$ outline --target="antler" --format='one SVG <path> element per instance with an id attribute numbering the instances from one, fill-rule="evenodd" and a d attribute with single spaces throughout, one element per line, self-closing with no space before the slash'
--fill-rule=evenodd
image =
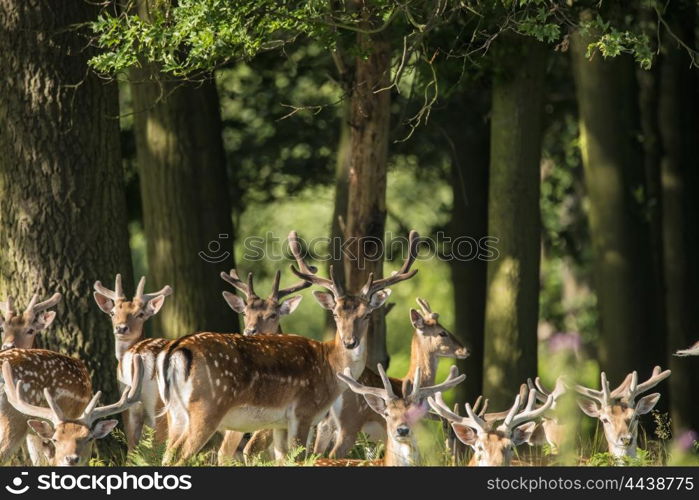
<path id="1" fill-rule="evenodd" d="M 416 230 L 411 230 L 408 237 L 408 253 L 400 270 L 391 274 L 390 276 L 374 281 L 373 273 L 370 273 L 367 282 L 361 290 L 362 295 L 368 298 L 378 291 L 388 287 L 396 283 L 412 278 L 417 272 L 417 270 L 409 271 L 417 256 L 417 248 L 419 241 L 419 235 Z"/>
<path id="2" fill-rule="evenodd" d="M 459 375 L 457 366 L 453 365 L 450 370 L 448 377 L 442 383 L 431 386 L 420 388 L 420 368 L 416 369 L 413 382 L 412 383 L 412 389 L 409 395 L 404 392 L 404 399 L 417 403 L 438 392 L 442 392 L 447 390 L 462 382 L 467 376 L 463 374 Z"/>
<path id="3" fill-rule="evenodd" d="M 279 289 L 281 275 L 281 271 L 277 270 L 275 276 L 273 284 L 272 291 L 270 298 L 277 301 L 282 298 L 288 295 L 312 286 L 312 284 L 310 281 L 304 280 L 289 287 L 281 289 Z"/>
<path id="4" fill-rule="evenodd" d="M 346 368 L 344 373 L 337 373 L 337 377 L 348 385 L 352 391 L 358 394 L 370 394 L 380 398 L 387 402 L 397 397 L 393 391 L 390 380 L 384 371 L 383 366 L 379 363 L 377 366 L 378 372 L 382 380 L 384 387 L 381 388 L 366 386 L 358 382 L 351 376 L 349 368 Z"/>
<path id="5" fill-rule="evenodd" d="M 62 296 L 60 293 L 55 293 L 48 299 L 37 304 L 38 294 L 35 293 L 29 303 L 24 313 L 24 317 L 32 318 L 38 313 L 44 310 L 54 306 L 61 300 Z"/>
<path id="6" fill-rule="evenodd" d="M 427 300 L 418 297 L 416 300 L 419 306 L 422 311 L 424 317 L 429 318 L 436 320 L 440 317 L 438 313 L 433 313 L 431 309 Z"/>
<path id="7" fill-rule="evenodd" d="M 161 296 L 167 296 L 172 294 L 172 290 L 171 286 L 167 285 L 160 290 L 159 291 L 147 294 L 144 294 L 144 292 L 146 277 L 143 275 L 140 279 L 136 290 L 135 299 L 139 299 L 141 302 L 146 303 L 155 298 Z"/>
<path id="8" fill-rule="evenodd" d="M 520 395 L 516 396 L 515 401 L 504 421 L 499 427 L 502 430 L 511 431 L 525 422 L 537 418 L 550 409 L 554 401 L 553 395 L 549 395 L 545 403 L 538 408 L 535 408 L 536 400 L 536 389 L 530 389 L 528 396 L 527 403 L 523 411 L 519 412 L 520 400 Z"/>
<path id="9" fill-rule="evenodd" d="M 649 390 L 671 375 L 671 370 L 661 371 L 661 366 L 655 366 L 652 373 L 651 377 L 641 384 L 638 384 L 638 375 L 636 371 L 632 372 L 631 376 L 631 380 L 629 384 L 628 389 L 621 397 L 625 399 L 632 405 L 637 396 Z"/>
<path id="10" fill-rule="evenodd" d="M 110 299 L 114 300 L 121 299 L 125 299 L 125 296 L 123 292 L 121 274 L 117 274 L 115 280 L 115 288 L 113 291 L 103 286 L 99 280 L 94 283 L 94 290 L 104 296 Z"/>
<path id="11" fill-rule="evenodd" d="M 599 402 L 604 406 L 607 406 L 611 404 L 612 397 L 609 383 L 606 376 L 606 374 L 603 370 L 600 375 L 601 383 L 601 390 L 596 390 L 577 384 L 575 386 L 575 390 L 580 394 L 591 399 L 593 399 Z M 617 389 L 621 388 L 624 384 L 622 383 Z"/>
<path id="12" fill-rule="evenodd" d="M 140 355 L 134 355 L 133 362 L 132 385 L 125 388 L 119 401 L 110 405 L 96 407 L 102 393 L 99 390 L 88 403 L 79 419 L 89 426 L 98 419 L 121 412 L 139 401 L 141 392 L 141 384 L 143 376 L 143 362 Z"/>
<path id="13" fill-rule="evenodd" d="M 288 238 L 289 246 L 298 266 L 298 269 L 292 265 L 290 267 L 292 272 L 298 277 L 315 285 L 321 286 L 332 292 L 335 297 L 339 297 L 344 296 L 344 290 L 341 282 L 338 278 L 332 265 L 330 267 L 330 279 L 321 277 L 316 275 L 318 270 L 313 266 L 308 266 L 304 260 L 301 252 L 301 248 L 296 231 L 290 231 Z"/>
<path id="14" fill-rule="evenodd" d="M 699 355 L 699 341 L 697 342 L 696 342 L 690 347 L 686 349 L 679 350 L 674 353 L 674 356 L 681 357 L 690 356 L 694 356 Z"/>
<path id="15" fill-rule="evenodd" d="M 55 425 L 64 419 L 64 415 L 61 409 L 52 397 L 47 388 L 44 389 L 43 394 L 49 406 L 48 408 L 33 405 L 24 400 L 20 392 L 21 380 L 17 385 L 14 380 L 11 366 L 9 361 L 5 361 L 2 366 L 2 373 L 5 385 L 4 389 L 8 399 L 12 406 L 20 412 L 26 415 L 50 421 Z"/>
<path id="16" fill-rule="evenodd" d="M 242 281 L 238 275 L 236 269 L 231 269 L 229 273 L 221 272 L 220 276 L 223 280 L 227 282 L 243 293 L 248 298 L 258 297 L 257 296 L 254 291 L 253 284 L 253 278 L 252 273 L 248 273 L 248 282 L 247 284 Z"/>
<path id="17" fill-rule="evenodd" d="M 541 402 L 545 402 L 549 395 L 553 395 L 554 403 L 566 392 L 566 386 L 562 376 L 559 376 L 556 380 L 554 388 L 552 392 L 547 391 L 543 385 L 540 378 L 537 376 L 533 382 L 531 378 L 527 378 L 527 385 L 530 391 L 533 389 L 537 391 L 536 394 L 537 400 Z"/>
<path id="18" fill-rule="evenodd" d="M 442 394 L 439 392 L 436 393 L 434 398 L 430 397 L 427 400 L 430 406 L 437 414 L 451 422 L 466 425 L 480 432 L 485 432 L 487 428 L 487 423 L 480 415 L 476 415 L 468 402 L 465 406 L 467 416 L 463 417 L 450 410 L 444 402 Z"/>
<path id="19" fill-rule="evenodd" d="M 8 296 L 7 301 L 0 302 L 0 311 L 6 318 L 15 314 L 14 306 L 14 300 L 12 296 Z"/>

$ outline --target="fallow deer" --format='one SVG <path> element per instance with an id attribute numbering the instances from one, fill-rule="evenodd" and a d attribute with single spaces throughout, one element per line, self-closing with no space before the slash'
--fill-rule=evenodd
<path id="1" fill-rule="evenodd" d="M 410 278 L 418 271 L 409 269 L 416 258 L 418 235 L 412 230 L 409 239 L 409 251 L 401 270 L 387 277 L 375 280 L 372 274 L 359 293 L 347 293 L 331 266 L 329 279 L 320 277 L 303 260 L 295 231 L 289 235 L 289 243 L 299 268 L 291 266 L 292 271 L 300 278 L 326 288 L 328 292 L 314 291 L 314 296 L 322 306 L 333 311 L 337 328 L 334 341 L 320 342 L 296 335 L 230 335 L 205 332 L 191 335 L 175 341 L 158 358 L 160 394 L 168 406 L 169 435 L 165 463 L 185 460 L 198 452 L 216 430 L 254 431 L 260 429 L 274 429 L 275 458 L 281 459 L 288 448 L 301 444 L 308 448 L 309 431 L 326 413 L 332 403 L 346 388 L 335 376 L 349 367 L 352 377 L 357 377 L 363 372 L 366 362 L 366 335 L 371 312 L 382 306 L 390 294 L 388 286 Z M 284 428 L 288 435 L 286 444 L 282 442 Z"/>
<path id="2" fill-rule="evenodd" d="M 244 335 L 283 333 L 280 321 L 282 316 L 288 315 L 294 312 L 300 303 L 303 297 L 298 295 L 282 300 L 287 296 L 311 286 L 310 282 L 304 280 L 289 287 L 280 289 L 281 270 L 276 271 L 270 295 L 266 298 L 261 298 L 254 290 L 253 274 L 248 272 L 247 283 L 240 279 L 236 270 L 232 269 L 229 273 L 221 272 L 220 277 L 245 295 L 245 299 L 227 291 L 222 292 L 224 299 L 231 308 L 238 313 L 243 315 L 244 321 Z M 218 464 L 223 464 L 230 458 L 234 456 L 243 437 L 243 433 L 235 431 L 226 431 L 218 453 Z M 268 448 L 272 440 L 272 430 L 256 431 L 245 447 L 244 454 L 246 458 Z"/>
<path id="3" fill-rule="evenodd" d="M 19 312 L 15 309 L 13 297 L 8 297 L 8 301 L 0 302 L 0 330 L 2 334 L 2 344 L 0 350 L 15 348 L 29 349 L 33 347 L 37 334 L 51 325 L 56 316 L 56 312 L 46 310 L 58 304 L 62 297 L 60 293 L 54 293 L 50 299 L 37 303 L 38 295 L 34 294 L 24 312 Z"/>
<path id="4" fill-rule="evenodd" d="M 388 378 L 380 363 L 377 368 L 383 387 L 366 386 L 355 380 L 347 368 L 344 374 L 338 373 L 338 378 L 348 385 L 353 392 L 363 397 L 371 409 L 385 421 L 387 436 L 384 459 L 369 462 L 360 460 L 342 459 L 318 459 L 314 464 L 320 466 L 349 466 L 372 465 L 395 466 L 414 466 L 420 464 L 420 457 L 414 430 L 416 425 L 428 411 L 424 400 L 433 394 L 450 389 L 465 379 L 465 375 L 458 375 L 457 367 L 453 366 L 447 379 L 440 384 L 429 387 L 422 387 L 420 368 L 416 369 L 413 379 L 405 378 L 402 384 L 402 398 L 395 394 L 392 381 Z"/>
<path id="5" fill-rule="evenodd" d="M 536 409 L 536 390 L 530 390 L 524 410 L 520 408 L 521 394 L 516 396 L 514 403 L 507 412 L 488 414 L 483 410 L 477 415 L 468 403 L 465 406 L 467 416 L 463 417 L 451 411 L 445 404 L 441 394 L 436 394 L 435 398 L 427 399 L 430 405 L 437 414 L 450 421 L 458 439 L 472 448 L 474 452 L 469 466 L 505 466 L 510 465 L 515 446 L 527 442 L 530 438 L 536 424 L 534 420 L 549 410 L 553 403 L 553 396 L 549 396 L 545 403 Z"/>
<path id="6" fill-rule="evenodd" d="M 408 372 L 403 379 L 390 379 L 398 392 L 404 380 L 412 380 L 417 372 L 421 374 L 420 385 L 429 385 L 434 384 L 439 357 L 463 359 L 469 355 L 469 350 L 461 344 L 457 338 L 439 323 L 439 315 L 432 311 L 427 300 L 418 298 L 417 302 L 422 312 L 410 309 L 410 319 L 414 329 L 411 345 L 411 359 Z M 335 444 L 330 454 L 331 459 L 345 457 L 355 442 L 361 429 L 377 441 L 386 439 L 386 421 L 367 404 L 365 398 L 359 394 L 344 392 L 333 405 L 329 416 L 319 425 L 324 424 L 326 428 L 321 428 L 318 433 L 314 453 L 321 454 L 327 449 L 329 434 L 327 427 L 336 428 Z M 372 387 L 379 387 L 382 382 L 380 377 L 367 367 L 359 380 L 360 384 Z"/>
<path id="7" fill-rule="evenodd" d="M 128 301 L 123 290 L 121 274 L 116 274 L 114 290 L 110 290 L 97 281 L 94 285 L 94 298 L 100 309 L 111 317 L 115 342 L 115 351 L 118 362 L 117 377 L 120 383 L 125 386 L 133 386 L 131 370 L 134 356 L 138 354 L 143 361 L 146 374 L 140 394 L 141 404 L 130 406 L 124 417 L 128 448 L 133 449 L 140 439 L 144 425 L 156 430 L 156 438 L 160 440 L 164 439 L 166 421 L 164 417 L 158 419 L 158 411 L 162 406 L 158 393 L 156 378 L 156 355 L 171 341 L 163 338 L 144 338 L 144 323 L 159 312 L 163 305 L 166 297 L 172 293 L 172 287 L 166 286 L 154 293 L 145 293 L 145 277 L 141 277 L 133 299 Z"/>
<path id="8" fill-rule="evenodd" d="M 565 394 L 566 390 L 566 386 L 562 377 L 557 378 L 553 391 L 549 392 L 545 389 L 538 376 L 533 380 L 528 378 L 527 383 L 529 390 L 535 390 L 538 402 L 544 403 L 551 395 L 553 398 L 553 403 L 549 411 L 543 414 L 541 418 L 541 422 L 537 424 L 531 439 L 532 444 L 548 444 L 554 454 L 558 453 L 561 444 L 570 430 L 568 426 L 560 420 L 560 416 L 557 411 L 557 404 L 561 396 Z"/>
<path id="9" fill-rule="evenodd" d="M 575 390 L 584 397 L 578 403 L 583 412 L 591 417 L 599 419 L 602 423 L 610 454 L 615 457 L 635 457 L 637 453 L 638 420 L 641 415 L 649 413 L 655 406 L 660 398 L 660 393 L 654 393 L 643 397 L 636 402 L 638 396 L 654 387 L 672 374 L 670 370 L 661 371 L 661 367 L 657 366 L 653 370 L 651 377 L 643 383 L 638 384 L 638 375 L 636 371 L 628 374 L 622 383 L 612 391 L 605 372 L 601 372 L 601 390 L 596 390 L 579 385 L 575 385 Z"/>
<path id="10" fill-rule="evenodd" d="M 37 418 L 42 420 L 29 419 L 26 423 L 44 442 L 44 452 L 50 465 L 63 466 L 74 466 L 85 465 L 90 458 L 93 440 L 105 438 L 119 422 L 115 420 L 98 421 L 107 416 L 121 412 L 138 402 L 143 372 L 142 363 L 138 355 L 133 358 L 134 365 L 133 376 L 134 385 L 125 389 L 119 401 L 110 405 L 97 407 L 102 392 L 97 392 L 86 405 L 80 400 L 73 400 L 61 405 L 48 388 L 44 388 L 43 396 L 48 407 L 38 405 L 29 401 L 39 399 L 35 389 L 23 390 L 27 378 L 22 378 L 21 372 L 17 370 L 19 378 L 15 382 L 11 362 L 6 360 L 1 367 L 5 386 L 5 393 L 11 405 L 25 416 Z"/>
<path id="11" fill-rule="evenodd" d="M 0 364 L 7 367 L 21 379 L 24 396 L 30 404 L 39 405 L 46 404 L 45 393 L 50 394 L 56 405 L 60 406 L 68 417 L 77 418 L 92 396 L 91 380 L 87 369 L 82 361 L 52 351 L 41 349 L 27 349 L 15 348 L 0 352 Z M 28 417 L 16 409 L 9 400 L 5 392 L 0 392 L 0 463 L 6 461 L 15 453 L 26 438 L 28 446 L 29 457 L 34 466 L 42 463 L 42 443 L 36 436 L 28 434 Z"/>

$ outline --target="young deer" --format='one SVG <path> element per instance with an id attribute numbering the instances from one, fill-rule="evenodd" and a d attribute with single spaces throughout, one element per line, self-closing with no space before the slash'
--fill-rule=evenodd
<path id="1" fill-rule="evenodd" d="M 43 395 L 48 407 L 40 406 L 24 399 L 29 394 L 30 399 L 38 400 L 38 395 L 31 390 L 23 396 L 21 391 L 26 379 L 19 378 L 15 383 L 13 369 L 9 361 L 5 361 L 2 366 L 2 372 L 5 385 L 5 392 L 11 405 L 25 416 L 38 418 L 42 420 L 29 419 L 26 424 L 43 440 L 45 453 L 50 465 L 61 466 L 74 466 L 85 465 L 90 458 L 93 441 L 107 436 L 119 422 L 115 420 L 97 421 L 106 416 L 119 413 L 138 402 L 143 369 L 142 363 L 139 356 L 135 356 L 133 374 L 134 386 L 125 389 L 120 400 L 114 404 L 100 407 L 96 406 L 101 396 L 101 392 L 97 392 L 86 405 L 81 401 L 75 400 L 60 405 L 48 388 L 44 388 Z"/>
<path id="2" fill-rule="evenodd" d="M 315 296 L 322 306 L 333 310 L 337 327 L 334 341 L 320 342 L 296 335 L 230 335 L 205 332 L 191 335 L 173 342 L 158 358 L 158 379 L 160 394 L 168 406 L 169 436 L 165 462 L 184 461 L 199 451 L 215 431 L 232 429 L 243 432 L 274 428 L 274 446 L 276 459 L 281 459 L 288 448 L 300 444 L 308 446 L 309 431 L 325 414 L 332 403 L 345 389 L 335 375 L 349 368 L 353 377 L 361 375 L 366 363 L 366 337 L 370 313 L 383 305 L 391 292 L 386 287 L 412 277 L 417 272 L 409 270 L 416 257 L 418 234 L 413 231 L 410 235 L 409 252 L 401 269 L 387 278 L 374 280 L 372 275 L 358 294 L 347 293 L 331 268 L 331 279 L 318 277 L 304 262 L 295 231 L 290 234 L 289 242 L 299 268 L 292 267 L 292 271 L 301 278 L 325 288 L 330 292 L 314 292 Z M 288 435 L 286 444 L 282 442 L 284 428 Z"/>
<path id="3" fill-rule="evenodd" d="M 448 409 L 440 393 L 434 398 L 428 398 L 429 406 L 442 417 L 450 421 L 458 439 L 472 448 L 475 453 L 468 465 L 473 466 L 505 466 L 510 465 L 515 446 L 528 441 L 533 433 L 536 424 L 533 420 L 544 414 L 553 405 L 553 396 L 549 396 L 546 402 L 540 408 L 535 408 L 536 400 L 536 390 L 530 390 L 528 396 L 527 403 L 524 409 L 520 411 L 521 395 L 517 395 L 511 408 L 506 412 L 486 414 L 484 409 L 477 415 L 469 404 L 465 405 L 467 416 L 462 417 Z M 496 425 L 501 419 L 502 423 Z"/>
<path id="4" fill-rule="evenodd" d="M 414 309 L 410 309 L 410 319 L 414 329 L 411 346 L 411 359 L 408 372 L 403 379 L 391 379 L 394 386 L 400 388 L 404 380 L 412 380 L 417 372 L 421 374 L 420 385 L 429 385 L 434 384 L 439 357 L 463 359 L 469 356 L 469 350 L 461 344 L 457 338 L 438 322 L 439 315 L 433 312 L 426 300 L 418 298 L 417 302 L 421 309 L 421 313 Z M 384 440 L 386 436 L 385 420 L 368 405 L 362 395 L 344 392 L 332 406 L 329 416 L 320 424 L 314 452 L 321 455 L 327 448 L 328 442 L 332 435 L 326 428 L 336 428 L 335 444 L 330 454 L 331 459 L 345 457 L 354 444 L 360 430 L 368 433 L 377 440 Z M 359 383 L 372 387 L 379 387 L 383 381 L 377 374 L 367 368 L 359 379 Z"/>
<path id="5" fill-rule="evenodd" d="M 670 370 L 661 371 L 661 367 L 657 366 L 653 369 L 651 377 L 643 383 L 638 384 L 638 375 L 636 371 L 628 374 L 622 383 L 612 391 L 605 372 L 601 372 L 601 390 L 596 390 L 576 384 L 575 390 L 585 398 L 577 401 L 583 412 L 591 417 L 599 419 L 602 423 L 610 454 L 618 458 L 625 457 L 636 457 L 638 425 L 639 416 L 649 413 L 655 406 L 660 398 L 660 393 L 654 393 L 643 397 L 637 402 L 636 398 L 641 394 L 651 389 L 671 374 Z"/>
<path id="6" fill-rule="evenodd" d="M 286 300 L 282 301 L 284 297 L 309 287 L 313 284 L 305 280 L 286 288 L 280 289 L 281 270 L 275 273 L 271 294 L 265 299 L 258 296 L 254 289 L 252 273 L 248 273 L 247 284 L 240 279 L 236 270 L 232 269 L 228 274 L 221 272 L 220 277 L 245 295 L 245 300 L 228 291 L 223 292 L 224 299 L 231 308 L 244 317 L 244 335 L 269 334 L 282 333 L 280 321 L 282 316 L 292 314 L 300 303 L 303 297 L 299 295 L 293 296 Z M 222 465 L 230 458 L 234 456 L 244 435 L 236 431 L 226 431 L 218 455 L 218 462 Z M 268 430 L 256 431 L 245 447 L 244 454 L 245 458 L 261 452 L 270 447 L 272 439 L 272 431 Z"/>
<path id="7" fill-rule="evenodd" d="M 156 355 L 171 341 L 161 338 L 143 338 L 144 323 L 159 312 L 163 305 L 166 297 L 172 293 L 172 287 L 166 286 L 154 293 L 145 294 L 145 277 L 141 277 L 134 297 L 129 301 L 123 292 L 121 275 L 117 273 L 114 290 L 110 290 L 97 281 L 94 285 L 94 297 L 97 304 L 103 312 L 110 315 L 115 339 L 115 351 L 118 362 L 117 377 L 122 386 L 134 386 L 131 369 L 136 355 L 141 357 L 147 375 L 144 379 L 140 394 L 141 404 L 131 405 L 125 415 L 124 422 L 126 432 L 128 448 L 133 449 L 140 439 L 144 425 L 155 429 L 157 438 L 164 439 L 166 419 L 157 417 L 158 410 L 163 406 L 159 398 L 156 379 Z"/>
<path id="8" fill-rule="evenodd" d="M 24 396 L 31 405 L 46 405 L 45 394 L 48 393 L 69 418 L 76 418 L 89 401 L 92 394 L 91 380 L 88 371 L 82 361 L 48 350 L 15 348 L 0 352 L 0 364 L 21 378 Z M 14 407 L 8 399 L 6 392 L 0 390 L 0 463 L 6 461 L 15 453 L 26 438 L 30 461 L 35 465 L 41 464 L 43 458 L 41 453 L 42 443 L 36 436 L 29 434 L 28 417 Z"/>
<path id="9" fill-rule="evenodd" d="M 542 415 L 541 422 L 536 426 L 531 440 L 532 444 L 543 444 L 548 443 L 551 448 L 552 453 L 557 454 L 561 444 L 570 429 L 566 424 L 560 421 L 556 409 L 557 403 L 560 398 L 566 391 L 566 386 L 562 377 L 557 378 L 553 391 L 549 392 L 545 389 L 538 376 L 533 380 L 528 378 L 527 383 L 529 390 L 535 390 L 537 399 L 539 402 L 543 403 L 548 400 L 549 396 L 553 396 L 553 403 L 549 411 Z"/>
<path id="10" fill-rule="evenodd" d="M 314 464 L 320 466 L 355 466 L 364 465 L 409 466 L 419 465 L 420 460 L 414 428 L 427 412 L 425 399 L 438 392 L 448 390 L 464 380 L 466 375 L 458 375 L 457 367 L 453 366 L 447 379 L 440 384 L 429 387 L 421 387 L 420 368 L 416 368 L 412 382 L 408 377 L 402 383 L 401 398 L 395 394 L 392 381 L 387 377 L 382 365 L 378 364 L 378 372 L 383 388 L 363 385 L 350 375 L 349 369 L 336 375 L 356 394 L 364 398 L 368 406 L 385 421 L 387 436 L 384 459 L 371 462 L 347 459 L 318 459 Z"/>
<path id="11" fill-rule="evenodd" d="M 46 310 L 58 304 L 62 297 L 60 293 L 55 293 L 47 300 L 37 303 L 38 295 L 34 294 L 23 314 L 15 310 L 13 297 L 8 297 L 8 301 L 0 302 L 0 330 L 2 334 L 2 344 L 0 350 L 15 348 L 29 349 L 33 347 L 37 333 L 49 327 L 56 317 L 56 312 Z"/>

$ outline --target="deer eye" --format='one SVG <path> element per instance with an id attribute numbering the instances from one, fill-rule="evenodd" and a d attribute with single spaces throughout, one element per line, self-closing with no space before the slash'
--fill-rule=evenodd
<path id="1" fill-rule="evenodd" d="M 115 313 L 113 310 L 109 312 L 109 315 L 112 317 L 116 316 L 115 315 Z"/>
<path id="2" fill-rule="evenodd" d="M 30 328 L 26 330 L 26 334 L 29 335 L 33 335 L 34 333 L 34 329 Z"/>
<path id="3" fill-rule="evenodd" d="M 439 332 L 439 336 L 442 337 L 446 337 L 448 336 L 446 332 L 442 330 L 442 331 Z"/>
<path id="4" fill-rule="evenodd" d="M 137 319 L 138 318 L 143 318 L 145 316 L 145 312 L 141 311 L 136 314 Z"/>
<path id="5" fill-rule="evenodd" d="M 606 424 L 610 423 L 609 419 L 606 417 L 601 417 L 600 419 L 602 423 Z"/>
<path id="6" fill-rule="evenodd" d="M 272 313 L 269 315 L 269 319 L 275 319 L 277 317 L 277 313 Z"/>

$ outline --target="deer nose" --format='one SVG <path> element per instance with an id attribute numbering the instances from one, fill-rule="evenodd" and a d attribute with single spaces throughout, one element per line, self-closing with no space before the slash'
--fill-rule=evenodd
<path id="1" fill-rule="evenodd" d="M 14 343 L 5 343 L 1 345 L 0 351 L 5 350 L 11 349 L 16 347 Z"/>
<path id="2" fill-rule="evenodd" d="M 116 325 L 114 328 L 114 333 L 117 334 L 124 334 L 128 331 L 129 327 L 125 324 L 119 324 L 121 325 Z"/>
<path id="3" fill-rule="evenodd" d="M 352 350 L 358 346 L 358 342 L 356 338 L 353 338 L 349 341 L 344 341 L 344 344 L 345 348 Z"/>
<path id="4" fill-rule="evenodd" d="M 401 426 L 396 429 L 397 434 L 401 437 L 405 437 L 409 435 L 410 431 L 410 429 L 406 426 Z"/>
<path id="5" fill-rule="evenodd" d="M 247 335 L 253 335 L 257 333 L 257 328 L 254 327 L 244 328 L 244 334 Z"/>
<path id="6" fill-rule="evenodd" d="M 622 445 L 626 446 L 630 445 L 632 440 L 630 435 L 623 435 L 625 436 L 621 436 L 620 441 Z"/>
<path id="7" fill-rule="evenodd" d="M 70 466 L 74 466 L 78 464 L 79 460 L 79 456 L 77 455 L 68 455 L 64 457 L 64 461 L 66 465 Z"/>

